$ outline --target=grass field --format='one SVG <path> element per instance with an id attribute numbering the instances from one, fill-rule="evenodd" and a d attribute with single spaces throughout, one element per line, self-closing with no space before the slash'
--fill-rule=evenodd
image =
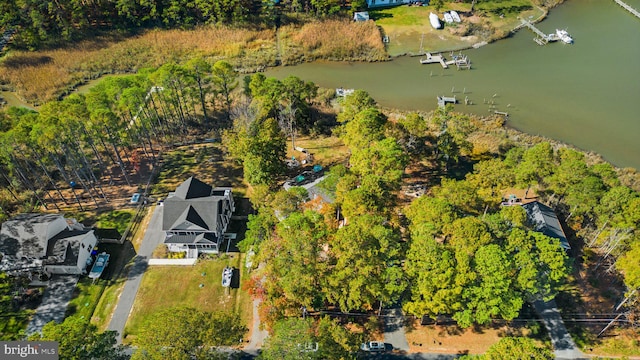
<path id="1" fill-rule="evenodd" d="M 224 255 L 217 259 L 201 260 L 194 266 L 152 266 L 145 273 L 130 316 L 125 329 L 125 341 L 129 343 L 149 316 L 161 309 L 182 306 L 193 307 L 200 310 L 213 312 L 217 311 L 238 312 L 247 328 L 252 320 L 252 301 L 248 293 L 240 289 L 232 289 L 221 287 L 221 276 L 223 268 L 228 265 L 241 270 L 240 279 L 244 277 L 244 256 L 234 252 L 228 257 Z"/>
<path id="2" fill-rule="evenodd" d="M 339 163 L 346 162 L 349 156 L 349 150 L 339 138 L 334 136 L 327 137 L 323 136 L 316 137 L 302 137 L 296 138 L 296 147 L 301 147 L 306 149 L 314 156 L 314 164 L 319 164 L 326 167 Z M 303 154 L 297 151 L 292 151 L 290 138 L 287 144 L 287 158 L 296 157 L 296 159 L 303 158 Z"/>
<path id="3" fill-rule="evenodd" d="M 102 280 L 98 280 L 95 284 L 87 277 L 82 277 L 74 290 L 74 297 L 69 303 L 66 312 L 67 317 L 78 317 L 87 321 L 90 321 L 96 306 L 106 285 L 106 281 Z"/>

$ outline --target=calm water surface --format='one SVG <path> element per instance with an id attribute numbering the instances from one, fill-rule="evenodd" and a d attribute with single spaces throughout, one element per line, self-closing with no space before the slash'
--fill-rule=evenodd
<path id="1" fill-rule="evenodd" d="M 479 49 L 463 51 L 473 61 L 472 71 L 443 70 L 439 64 L 420 65 L 417 58 L 406 57 L 383 63 L 329 63 L 321 62 L 270 69 L 266 75 L 282 78 L 292 74 L 326 87 L 360 88 L 367 90 L 381 105 L 406 110 L 431 110 L 435 108 L 437 95 L 457 96 L 461 101 L 467 96 L 474 105 L 456 104 L 456 110 L 484 115 L 490 113 L 488 102 L 494 102 L 496 110 L 509 112 L 509 125 L 527 133 L 543 135 L 569 143 L 583 149 L 597 152 L 618 166 L 630 166 L 640 170 L 640 19 L 636 18 L 611 1 L 599 0 L 574 0 L 552 10 L 548 18 L 537 25 L 545 33 L 554 32 L 556 28 L 566 28 L 576 41 L 572 46 L 555 42 L 542 47 L 533 42 L 534 35 L 528 30 L 521 30 L 511 38 L 494 43 Z M 628 0 L 629 4 L 640 9 L 640 0 Z"/>

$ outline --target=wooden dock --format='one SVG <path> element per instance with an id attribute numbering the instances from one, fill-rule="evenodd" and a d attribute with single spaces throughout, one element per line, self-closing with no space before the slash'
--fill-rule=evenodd
<path id="1" fill-rule="evenodd" d="M 445 107 L 447 103 L 457 104 L 457 100 L 455 94 L 453 97 L 439 96 L 437 96 L 437 100 L 439 108 L 440 107 Z"/>
<path id="2" fill-rule="evenodd" d="M 430 53 L 426 53 L 426 59 L 421 58 L 420 61 L 421 64 L 423 64 L 440 63 L 443 68 L 445 69 L 449 68 L 445 58 L 441 54 L 433 55 Z"/>
<path id="3" fill-rule="evenodd" d="M 640 18 L 640 12 L 629 5 L 620 0 L 614 0 L 616 3 L 634 15 L 638 18 Z"/>
<path id="4" fill-rule="evenodd" d="M 544 33 L 540 30 L 532 23 L 524 19 L 520 19 L 522 23 L 512 30 L 516 31 L 524 27 L 529 29 L 539 37 L 535 38 L 534 37 L 534 41 L 540 45 L 544 45 L 551 41 L 557 40 L 557 38 L 551 36 Z"/>
<path id="5" fill-rule="evenodd" d="M 456 55 L 452 55 L 453 60 L 448 60 L 441 54 L 434 55 L 430 53 L 426 53 L 426 58 L 421 58 L 419 63 L 423 64 L 440 63 L 443 68 L 446 69 L 451 65 L 455 65 L 458 70 L 463 69 L 471 69 L 471 62 L 467 56 L 462 54 Z"/>

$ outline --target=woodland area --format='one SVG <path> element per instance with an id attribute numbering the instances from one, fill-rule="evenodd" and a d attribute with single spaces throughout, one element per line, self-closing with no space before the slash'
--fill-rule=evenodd
<path id="1" fill-rule="evenodd" d="M 449 315 L 462 327 L 487 324 L 499 319 L 515 320 L 528 300 L 555 297 L 575 272 L 583 271 L 587 261 L 599 261 L 597 269 L 622 275 L 621 292 L 617 296 L 621 317 L 632 320 L 636 314 L 640 243 L 637 230 L 640 199 L 624 172 L 567 147 L 545 142 L 524 146 L 505 134 L 500 121 L 477 119 L 444 108 L 428 115 L 384 112 L 366 92 L 359 91 L 339 102 L 341 111 L 334 118 L 329 103 L 333 94 L 292 76 L 280 81 L 258 73 L 239 82 L 232 66 L 222 61 L 210 65 L 195 62 L 187 66 L 170 64 L 134 75 L 107 78 L 84 95 L 78 94 L 42 106 L 38 112 L 14 108 L 2 112 L 3 216 L 47 205 L 50 211 L 75 206 L 91 207 L 105 205 L 110 200 L 102 189 L 110 184 L 126 184 L 137 172 L 134 154 L 152 163 L 160 150 L 193 139 L 219 133 L 230 157 L 243 164 L 245 180 L 251 185 L 250 199 L 258 213 L 250 216 L 246 239 L 239 245 L 243 251 L 252 249 L 266 266 L 255 272 L 244 288 L 263 299 L 260 312 L 268 327 L 277 334 L 303 306 L 312 316 L 327 311 L 368 314 L 395 303 L 401 303 L 407 313 L 415 315 Z M 285 160 L 287 139 L 301 134 L 338 136 L 349 149 L 349 163 L 332 165 L 321 187 L 336 200 L 332 203 L 309 205 L 306 190 L 295 187 L 288 192 L 278 188 L 287 175 Z M 543 202 L 553 205 L 570 228 L 573 263 L 555 240 L 530 229 L 520 206 L 501 207 L 505 189 L 531 188 Z M 327 328 L 326 348 L 349 353 L 362 337 L 344 337 L 345 343 L 331 342 L 342 331 L 336 322 L 295 324 L 313 328 L 317 337 Z M 419 167 L 424 175 L 425 194 L 412 200 L 403 195 L 405 187 L 417 179 L 407 169 Z M 492 137 L 495 147 L 483 150 L 476 140 L 479 134 Z M 279 347 L 275 336 L 265 349 L 265 355 Z M 581 248 L 595 257 L 576 257 Z M 68 189 L 72 180 L 78 189 Z"/>
<path id="2" fill-rule="evenodd" d="M 190 1 L 182 0 L 166 0 L 152 1 L 138 0 L 94 1 L 88 2 L 80 0 L 46 1 L 20 0 L 11 0 L 0 3 L 0 28 L 16 28 L 15 47 L 34 49 L 47 45 L 85 38 L 90 34 L 102 30 L 119 30 L 129 32 L 134 32 L 143 28 L 192 28 L 199 25 L 269 26 L 279 25 L 283 22 L 289 22 L 288 16 L 298 14 L 306 14 L 316 16 L 335 15 L 346 9 L 346 2 L 342 0 L 285 0 L 281 1 L 261 0 Z M 351 8 L 366 7 L 365 0 L 350 1 Z"/>

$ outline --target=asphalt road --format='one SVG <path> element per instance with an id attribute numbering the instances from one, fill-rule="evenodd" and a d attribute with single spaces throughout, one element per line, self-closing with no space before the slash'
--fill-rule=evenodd
<path id="1" fill-rule="evenodd" d="M 129 271 L 127 280 L 120 296 L 109 325 L 108 330 L 118 331 L 118 343 L 122 343 L 122 335 L 128 318 L 131 312 L 135 298 L 141 282 L 142 277 L 148 266 L 148 260 L 156 247 L 163 242 L 162 223 L 163 206 L 156 206 L 154 212 L 146 230 L 137 255 L 133 259 L 133 265 Z"/>

